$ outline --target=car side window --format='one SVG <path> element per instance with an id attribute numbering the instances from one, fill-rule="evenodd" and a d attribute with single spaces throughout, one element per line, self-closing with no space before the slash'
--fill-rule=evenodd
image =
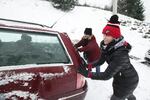
<path id="1" fill-rule="evenodd" d="M 0 31 L 0 66 L 12 66 L 17 65 L 36 64 L 56 64 L 61 63 L 66 64 L 70 63 L 70 60 L 57 34 L 56 35 L 41 33 L 24 32 L 10 31 Z"/>

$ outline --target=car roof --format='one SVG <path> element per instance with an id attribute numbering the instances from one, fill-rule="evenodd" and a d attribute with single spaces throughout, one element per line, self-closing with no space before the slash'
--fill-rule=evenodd
<path id="1" fill-rule="evenodd" d="M 21 30 L 26 31 L 42 32 L 43 32 L 54 34 L 59 34 L 59 32 L 57 31 L 52 30 L 52 28 L 46 25 L 36 23 L 30 22 L 21 21 L 15 20 L 10 19 L 0 18 L 0 28 L 7 29 Z"/>

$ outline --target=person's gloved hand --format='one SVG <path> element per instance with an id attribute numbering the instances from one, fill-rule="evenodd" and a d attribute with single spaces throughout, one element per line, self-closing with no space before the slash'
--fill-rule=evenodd
<path id="1" fill-rule="evenodd" d="M 81 52 L 80 48 L 77 48 L 77 51 L 80 52 Z"/>
<path id="2" fill-rule="evenodd" d="M 92 76 L 93 76 L 91 71 L 88 71 L 88 78 L 92 78 Z"/>
<path id="3" fill-rule="evenodd" d="M 88 64 L 87 69 L 88 67 L 88 71 L 92 71 L 93 65 L 92 64 Z"/>
<path id="4" fill-rule="evenodd" d="M 81 66 L 81 67 L 78 68 L 78 72 L 87 78 L 91 78 L 92 76 L 92 72 L 87 70 L 86 69 L 86 68 Z"/>
<path id="5" fill-rule="evenodd" d="M 78 72 L 83 75 L 83 76 L 88 77 L 88 70 L 86 70 L 86 68 L 82 66 L 81 65 L 78 69 Z"/>

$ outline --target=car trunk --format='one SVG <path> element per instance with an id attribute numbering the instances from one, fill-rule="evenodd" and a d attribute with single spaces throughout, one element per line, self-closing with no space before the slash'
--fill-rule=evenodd
<path id="1" fill-rule="evenodd" d="M 74 70 L 71 66 L 41 66 L 43 67 L 37 66 L 39 67 L 33 65 L 32 67 L 30 66 L 31 68 L 23 69 L 11 70 L 7 71 L 1 71 L 0 74 L 0 93 L 5 93 L 9 94 L 10 92 L 17 91 L 28 91 L 28 92 L 36 95 L 42 98 L 48 99 L 54 96 L 54 97 L 70 91 L 72 91 L 75 89 L 76 85 L 76 74 Z"/>

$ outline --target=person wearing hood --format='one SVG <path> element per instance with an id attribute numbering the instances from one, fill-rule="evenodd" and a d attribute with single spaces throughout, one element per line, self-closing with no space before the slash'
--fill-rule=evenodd
<path id="1" fill-rule="evenodd" d="M 104 72 L 97 73 L 93 72 L 90 71 L 83 67 L 80 67 L 79 69 L 79 73 L 80 73 L 86 77 L 95 80 L 108 80 L 112 78 L 113 78 L 113 84 L 112 82 L 113 90 L 113 94 L 110 99 L 111 100 L 136 100 L 136 98 L 133 93 L 137 86 L 139 81 L 139 77 L 138 74 L 135 69 L 131 63 L 129 58 L 129 54 L 128 54 L 131 49 L 131 45 L 127 42 L 125 41 L 123 36 L 121 34 L 120 28 L 119 26 L 120 22 L 118 21 L 118 17 L 117 15 L 113 15 L 110 19 L 108 23 L 104 28 L 102 33 L 103 35 L 103 39 L 100 45 L 101 51 L 101 56 L 97 62 L 93 64 L 89 64 L 88 66 L 92 66 L 90 67 L 101 65 L 106 61 L 108 64 L 108 66 Z"/>

